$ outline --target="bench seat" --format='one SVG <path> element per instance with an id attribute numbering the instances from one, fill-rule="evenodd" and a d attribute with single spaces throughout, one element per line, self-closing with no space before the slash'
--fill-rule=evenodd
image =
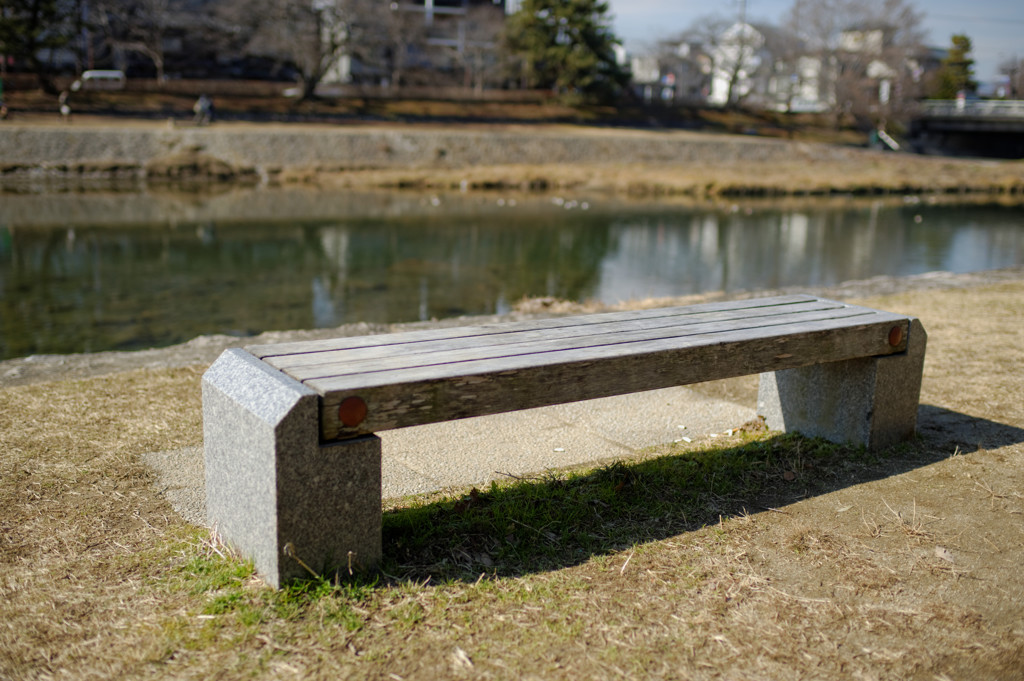
<path id="1" fill-rule="evenodd" d="M 610 396 L 757 373 L 762 375 L 758 407 L 771 427 L 880 449 L 907 438 L 914 432 L 926 335 L 918 320 L 910 317 L 805 295 L 792 295 L 738 301 L 268 345 L 228 350 L 204 377 L 204 414 L 207 475 L 208 517 L 226 539 L 257 559 L 257 567 L 273 583 L 300 574 L 299 564 L 338 565 L 353 559 L 367 567 L 379 560 L 380 508 L 380 441 L 373 433 L 391 429 Z"/>

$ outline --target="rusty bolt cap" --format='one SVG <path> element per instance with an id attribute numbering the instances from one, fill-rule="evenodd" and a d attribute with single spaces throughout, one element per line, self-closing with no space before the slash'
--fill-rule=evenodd
<path id="1" fill-rule="evenodd" d="M 888 340 L 890 346 L 895 347 L 900 345 L 904 338 L 904 331 L 902 326 L 893 326 L 889 333 Z"/>
<path id="2" fill-rule="evenodd" d="M 343 400 L 339 406 L 338 413 L 339 419 L 344 426 L 350 428 L 355 427 L 362 423 L 367 416 L 368 410 L 366 403 L 360 397 L 352 396 Z"/>

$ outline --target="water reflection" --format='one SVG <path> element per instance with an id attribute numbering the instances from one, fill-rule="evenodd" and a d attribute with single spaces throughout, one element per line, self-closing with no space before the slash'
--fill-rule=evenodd
<path id="1" fill-rule="evenodd" d="M 723 213 L 676 214 L 613 221 L 610 230 L 615 246 L 603 260 L 595 297 L 606 302 L 645 297 L 675 296 L 712 291 L 735 291 L 779 288 L 789 286 L 826 286 L 879 275 L 906 275 L 938 270 L 964 272 L 1018 265 L 1024 255 L 1023 211 L 1019 208 L 988 206 L 888 206 L 876 203 L 857 208 L 780 211 L 764 210 Z"/>
<path id="2" fill-rule="evenodd" d="M 524 295 L 614 301 L 645 297 L 831 284 L 883 274 L 904 275 L 934 270 L 971 271 L 1024 263 L 1023 210 L 1019 207 L 860 204 L 852 207 L 698 209 L 666 206 L 595 206 L 585 211 L 551 203 L 498 207 L 496 200 L 476 198 L 457 204 L 450 199 L 405 211 L 340 211 L 328 217 L 236 221 L 196 213 L 197 219 L 111 224 L 82 221 L 69 214 L 40 225 L 0 212 L 0 359 L 25 355 L 139 348 L 180 342 L 204 333 L 248 334 L 270 329 L 329 327 L 355 321 L 388 322 L 505 312 Z"/>

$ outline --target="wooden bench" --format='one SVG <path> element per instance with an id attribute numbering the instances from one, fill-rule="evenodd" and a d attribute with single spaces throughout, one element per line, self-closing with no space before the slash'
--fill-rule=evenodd
<path id="1" fill-rule="evenodd" d="M 275 586 L 292 577 L 346 565 L 373 566 L 381 557 L 381 446 L 377 431 L 583 400 L 751 374 L 761 374 L 758 408 L 772 428 L 882 449 L 914 434 L 926 338 L 922 325 L 914 318 L 803 295 L 730 302 L 258 346 L 226 351 L 203 377 L 203 402 L 208 520 L 226 541 L 254 560 L 259 573 Z"/>

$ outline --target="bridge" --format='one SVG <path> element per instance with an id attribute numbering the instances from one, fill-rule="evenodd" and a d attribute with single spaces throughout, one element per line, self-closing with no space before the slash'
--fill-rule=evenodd
<path id="1" fill-rule="evenodd" d="M 911 122 L 910 139 L 912 147 L 924 153 L 946 153 L 958 155 L 975 155 L 1005 158 L 1024 158 L 1024 100 L 934 100 L 924 102 L 919 115 Z"/>

